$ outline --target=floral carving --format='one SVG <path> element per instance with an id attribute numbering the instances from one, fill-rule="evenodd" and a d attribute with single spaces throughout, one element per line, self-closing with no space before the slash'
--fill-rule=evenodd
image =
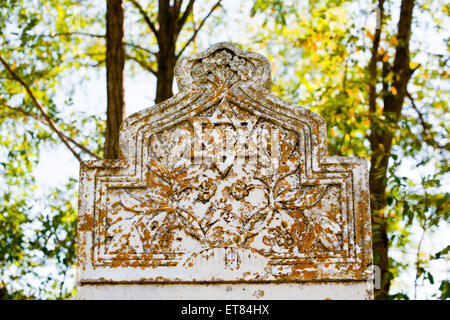
<path id="1" fill-rule="evenodd" d="M 247 196 L 249 193 L 247 185 L 242 181 L 238 181 L 234 183 L 233 183 L 230 189 L 230 195 L 232 195 L 236 200 L 240 200 Z"/>
<path id="2" fill-rule="evenodd" d="M 165 146 L 176 146 L 181 143 L 176 132 L 186 136 L 192 133 L 187 125 L 182 125 L 170 133 L 165 131 L 163 141 L 153 139 L 147 174 L 147 189 L 144 195 L 137 196 L 127 192 L 121 192 L 121 205 L 127 211 L 135 212 L 126 219 L 118 221 L 110 228 L 116 235 L 111 242 L 110 249 L 119 250 L 127 249 L 136 252 L 159 252 L 170 249 L 176 239 L 176 230 L 182 230 L 197 241 L 200 247 L 251 247 L 253 238 L 263 232 L 262 242 L 275 252 L 296 246 L 299 252 L 318 249 L 335 250 L 339 245 L 340 227 L 325 214 L 312 213 L 308 209 L 320 202 L 329 188 L 327 184 L 299 185 L 299 175 L 300 154 L 298 150 L 298 138 L 294 132 L 280 128 L 268 122 L 260 121 L 253 129 L 260 132 L 262 150 L 256 161 L 237 165 L 234 157 L 225 171 L 214 164 L 192 164 L 167 155 L 167 151 L 161 152 Z M 242 112 L 237 109 L 233 111 L 228 104 L 220 104 L 220 115 L 216 115 L 220 120 L 213 128 L 222 132 L 221 126 L 226 126 L 227 130 L 238 130 L 240 124 L 233 112 Z M 209 64 L 223 66 L 230 63 L 230 56 L 225 50 Z M 275 226 L 271 223 L 275 215 L 282 214 L 296 222 L 288 224 L 285 221 Z M 269 145 L 275 141 L 280 141 L 278 150 L 270 150 Z M 245 116 L 255 124 L 258 120 Z M 223 121 L 225 116 L 231 121 Z M 268 128 L 271 134 L 266 135 Z"/>
<path id="3" fill-rule="evenodd" d="M 242 80 L 245 81 L 249 80 L 252 76 L 253 73 L 251 68 L 247 65 L 245 60 L 236 56 L 234 56 L 232 60 L 229 62 L 231 70 L 235 71 Z"/>
<path id="4" fill-rule="evenodd" d="M 198 199 L 203 202 L 207 202 L 215 193 L 217 189 L 217 188 L 214 182 L 215 181 L 210 178 L 207 179 L 200 184 L 199 189 Z"/>
<path id="5" fill-rule="evenodd" d="M 287 227 L 288 227 L 286 222 L 282 222 L 281 225 L 274 228 L 269 229 L 266 236 L 264 236 L 262 240 L 265 245 L 272 247 L 277 246 L 286 250 L 291 248 L 294 244 L 294 239 Z"/>
<path id="6" fill-rule="evenodd" d="M 221 50 L 215 52 L 211 55 L 204 58 L 200 61 L 194 64 L 191 71 L 191 74 L 196 81 L 202 84 L 211 83 L 216 85 L 220 85 L 224 84 L 230 87 L 237 81 L 247 81 L 252 77 L 254 68 L 250 62 L 246 59 L 238 56 L 226 50 Z"/>

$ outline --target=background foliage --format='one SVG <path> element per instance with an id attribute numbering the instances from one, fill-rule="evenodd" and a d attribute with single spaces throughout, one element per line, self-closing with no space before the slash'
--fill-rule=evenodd
<path id="1" fill-rule="evenodd" d="M 39 176 L 39 165 L 47 155 L 58 158 L 63 151 L 80 160 L 103 156 L 106 102 L 104 97 L 99 105 L 80 98 L 80 89 L 105 80 L 105 1 L 59 0 L 0 0 L 0 56 L 3 62 L 0 68 L 0 274 L 0 299 L 63 299 L 75 297 L 74 274 L 77 204 L 77 175 L 55 171 L 61 178 L 57 183 L 45 184 Z M 327 120 L 329 155 L 373 156 L 368 134 L 374 129 L 374 121 L 385 122 L 382 97 L 384 93 L 396 94 L 388 84 L 394 76 L 382 67 L 393 63 L 398 42 L 396 38 L 400 1 L 386 1 L 379 53 L 378 109 L 372 122 L 368 114 L 371 48 L 376 30 L 376 2 L 366 1 L 203 1 L 197 0 L 176 42 L 176 52 L 187 54 L 204 49 L 217 41 L 233 41 L 246 50 L 257 51 L 267 56 L 273 66 L 274 93 L 320 113 Z M 449 214 L 448 176 L 449 120 L 448 105 L 449 81 L 449 5 L 443 1 L 420 0 L 415 3 L 410 49 L 412 76 L 398 125 L 388 129 L 395 133 L 387 173 L 386 205 L 382 214 L 387 224 L 387 247 L 389 251 L 389 271 L 394 287 L 387 298 L 399 299 L 418 298 L 424 285 L 433 285 L 432 298 L 448 299 L 450 290 L 448 273 L 449 239 L 441 230 L 448 230 Z M 124 1 L 125 16 L 126 94 L 132 85 L 148 79 L 148 90 L 155 90 L 159 43 L 134 1 Z M 138 2 L 157 27 L 158 5 L 155 0 Z M 127 114 L 138 110 L 129 95 L 126 101 Z M 146 107 L 154 103 L 155 95 L 146 99 Z M 436 243 L 432 253 L 426 243 L 431 242 Z M 435 263 L 443 266 L 436 275 Z"/>

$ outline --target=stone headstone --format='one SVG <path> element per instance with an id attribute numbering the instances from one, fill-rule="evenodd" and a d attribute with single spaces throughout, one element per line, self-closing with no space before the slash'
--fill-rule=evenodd
<path id="1" fill-rule="evenodd" d="M 230 43 L 218 43 L 205 51 L 180 60 L 176 68 L 176 78 L 180 92 L 170 99 L 132 115 L 123 122 L 120 132 L 120 161 L 82 161 L 80 181 L 77 266 L 78 298 L 83 299 L 304 299 L 372 299 L 371 269 L 372 257 L 367 165 L 366 159 L 357 157 L 327 157 L 326 124 L 320 115 L 271 94 L 271 66 L 266 58 L 253 52 L 244 52 Z"/>

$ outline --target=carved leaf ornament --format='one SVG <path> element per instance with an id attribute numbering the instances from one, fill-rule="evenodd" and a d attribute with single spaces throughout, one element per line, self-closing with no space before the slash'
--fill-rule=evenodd
<path id="1" fill-rule="evenodd" d="M 364 249 L 370 241 L 366 165 L 363 158 L 326 157 L 326 130 L 323 118 L 307 109 L 286 102 L 270 94 L 270 65 L 264 57 L 255 53 L 243 52 L 232 44 L 222 43 L 213 46 L 205 52 L 182 59 L 177 66 L 176 73 L 180 93 L 165 102 L 132 115 L 123 122 L 120 135 L 121 161 L 86 161 L 81 169 L 79 239 L 82 243 L 78 254 L 91 258 L 95 267 L 141 267 L 144 278 L 158 279 L 160 267 L 179 269 L 173 279 L 193 279 L 195 272 L 208 264 L 221 265 L 227 270 L 241 270 L 239 275 L 220 276 L 212 271 L 216 279 L 238 280 L 245 276 L 280 280 L 286 277 L 312 277 L 311 269 L 316 278 L 338 277 L 339 272 L 351 268 L 351 277 L 371 260 L 369 249 Z M 326 272 L 319 267 L 331 264 L 336 268 Z M 197 273 L 196 280 L 206 276 Z M 122 279 L 119 271 L 115 279 Z M 151 277 L 146 270 L 156 273 Z"/>

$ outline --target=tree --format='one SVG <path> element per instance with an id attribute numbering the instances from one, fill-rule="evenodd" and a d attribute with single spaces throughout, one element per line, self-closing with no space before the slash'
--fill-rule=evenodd
<path id="1" fill-rule="evenodd" d="M 114 0 L 112 1 L 106 1 L 107 5 L 106 16 L 106 46 L 107 100 L 107 118 L 105 139 L 104 156 L 105 159 L 112 159 L 119 158 L 119 129 L 125 115 L 124 92 L 124 84 L 123 84 L 125 56 L 125 52 L 123 43 L 124 29 L 123 25 L 124 21 L 124 16 L 122 0 Z"/>
<path id="2" fill-rule="evenodd" d="M 411 34 L 414 0 L 402 0 L 401 9 L 397 30 L 394 62 L 391 66 L 385 61 L 382 83 L 384 90 L 378 94 L 383 100 L 383 106 L 381 110 L 384 121 L 380 121 L 377 117 L 378 112 L 376 87 L 378 75 L 376 65 L 379 60 L 378 48 L 380 39 L 381 28 L 376 31 L 373 42 L 372 57 L 369 66 L 370 79 L 369 84 L 369 106 L 370 134 L 369 139 L 372 153 L 369 180 L 371 199 L 373 234 L 373 244 L 375 263 L 380 266 L 382 277 L 382 287 L 378 294 L 379 298 L 384 299 L 388 297 L 390 282 L 388 252 L 389 247 L 386 220 L 383 211 L 387 204 L 386 196 L 388 163 L 391 156 L 391 152 L 395 130 L 398 125 L 407 91 L 407 86 L 414 71 L 410 69 L 410 56 L 409 45 Z M 380 0 L 378 5 L 382 25 L 384 10 L 384 0 Z"/>
<path id="3" fill-rule="evenodd" d="M 379 265 L 382 272 L 382 287 L 377 293 L 377 297 L 381 299 L 388 299 L 390 286 L 393 277 L 392 268 L 393 261 L 390 261 L 388 253 L 389 249 L 392 245 L 389 238 L 389 216 L 385 210 L 392 198 L 389 194 L 388 184 L 389 174 L 389 159 L 396 156 L 393 152 L 393 146 L 396 141 L 396 133 L 400 128 L 406 100 L 411 97 L 408 91 L 415 73 L 422 65 L 410 62 L 414 56 L 410 50 L 410 42 L 413 25 L 413 14 L 416 3 L 412 0 L 405 0 L 401 1 L 399 18 L 396 31 L 391 37 L 392 41 L 391 48 L 392 54 L 387 50 L 380 47 L 380 37 L 384 23 L 384 0 L 379 0 L 378 5 L 380 17 L 380 28 L 376 30 L 373 38 L 372 55 L 369 64 L 369 109 L 370 131 L 369 139 L 371 148 L 370 184 L 373 233 L 373 243 L 375 263 Z M 434 179 L 426 178 L 421 181 L 425 191 L 419 197 L 411 196 L 423 204 L 415 207 L 420 226 L 424 227 L 424 222 L 431 229 L 440 219 L 447 220 L 446 215 L 446 208 L 442 206 L 442 202 L 447 196 L 441 194 L 433 195 L 428 195 L 428 188 L 433 186 L 430 181 L 435 184 L 436 176 Z M 448 146 L 440 146 L 438 141 L 430 136 L 428 130 L 433 127 L 425 122 L 419 111 L 417 116 L 422 120 L 423 138 L 426 143 L 437 149 L 448 150 Z M 428 213 L 434 222 L 430 224 L 425 220 Z M 410 98 L 412 108 L 418 111 L 413 99 Z M 420 268 L 420 260 L 417 256 L 416 269 Z M 379 62 L 383 65 L 380 71 L 376 66 Z M 377 84 L 381 84 L 381 90 L 376 89 Z M 420 253 L 420 242 L 418 249 Z"/>
<path id="4" fill-rule="evenodd" d="M 41 5 L 25 1 L 3 1 L 0 7 L 0 104 L 0 199 L 0 241 L 1 245 L 0 260 L 1 294 L 3 298 L 69 297 L 72 293 L 72 288 L 66 286 L 65 279 L 73 274 L 75 257 L 76 211 L 76 180 L 70 179 L 61 185 L 51 189 L 36 185 L 35 171 L 41 150 L 61 144 L 77 161 L 84 156 L 98 158 L 102 139 L 98 134 L 103 122 L 94 115 L 87 116 L 80 112 L 70 113 L 71 99 L 64 100 L 64 110 L 55 102 L 59 91 L 70 90 L 72 84 L 66 81 L 62 87 L 59 83 L 64 72 L 71 73 L 92 63 L 86 45 L 79 40 L 58 36 L 66 33 L 74 22 L 73 17 L 77 17 L 76 23 L 82 26 L 94 23 L 95 17 L 76 14 L 77 8 L 72 1 L 45 2 Z M 40 285 L 31 285 L 32 281 L 37 281 Z M 87 11 L 92 5 L 86 4 Z"/>

